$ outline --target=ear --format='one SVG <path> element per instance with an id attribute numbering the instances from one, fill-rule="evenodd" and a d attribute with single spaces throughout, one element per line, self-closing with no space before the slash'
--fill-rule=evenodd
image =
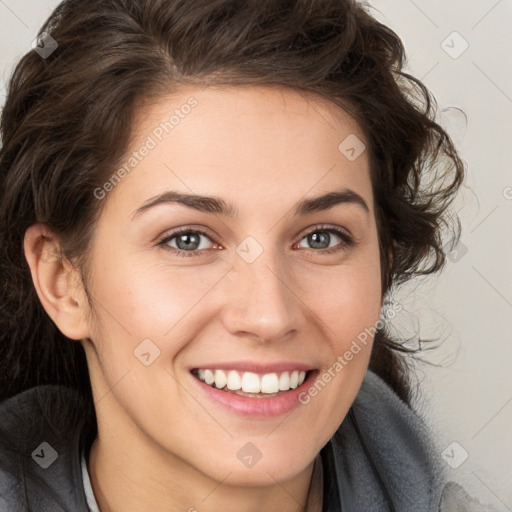
<path id="1" fill-rule="evenodd" d="M 24 253 L 30 269 L 33 282 L 40 301 L 50 317 L 62 333 L 70 339 L 81 340 L 90 336 L 88 320 L 89 305 L 79 271 L 65 258 L 61 258 L 61 253 L 59 240 L 46 225 L 39 223 L 33 225 L 26 231 L 24 239 Z"/>

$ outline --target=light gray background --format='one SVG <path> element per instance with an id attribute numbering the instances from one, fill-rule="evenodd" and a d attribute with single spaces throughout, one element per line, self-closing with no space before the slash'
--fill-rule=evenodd
<path id="1" fill-rule="evenodd" d="M 434 94 L 438 103 L 438 119 L 455 140 L 467 165 L 468 179 L 456 205 L 463 224 L 462 243 L 439 278 L 413 282 L 394 296 L 405 309 L 393 322 L 393 327 L 402 335 L 445 338 L 441 347 L 423 357 L 444 367 L 420 366 L 419 371 L 423 393 L 415 404 L 428 418 L 441 446 L 449 448 L 438 455 L 457 468 L 449 467 L 452 479 L 459 482 L 482 502 L 492 504 L 500 510 L 512 510 L 512 379 L 509 367 L 512 361 L 511 321 L 512 317 L 512 232 L 511 228 L 512 208 L 511 136 L 512 132 L 512 0 L 372 0 L 373 14 L 399 34 L 405 45 L 408 56 L 408 71 L 422 80 Z M 14 64 L 30 48 L 40 26 L 58 2 L 54 0 L 0 0 L 0 106 L 5 102 L 5 87 Z M 461 464 L 466 451 L 469 457 Z"/>

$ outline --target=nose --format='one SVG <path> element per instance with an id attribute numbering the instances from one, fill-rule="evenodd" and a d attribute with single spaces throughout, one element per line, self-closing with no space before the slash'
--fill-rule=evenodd
<path id="1" fill-rule="evenodd" d="M 283 271 L 284 264 L 269 250 L 265 250 L 254 262 L 249 263 L 242 258 L 237 256 L 226 283 L 225 298 L 222 315 L 225 328 L 234 335 L 249 337 L 261 343 L 275 342 L 291 335 L 300 329 L 303 318 L 302 309 L 304 305 L 300 299 L 300 290 L 296 289 L 291 271 Z"/>

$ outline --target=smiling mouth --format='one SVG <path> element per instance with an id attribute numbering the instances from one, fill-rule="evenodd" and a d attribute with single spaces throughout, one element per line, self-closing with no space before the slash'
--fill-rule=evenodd
<path id="1" fill-rule="evenodd" d="M 241 372 L 234 370 L 227 371 L 219 369 L 194 368 L 191 372 L 193 376 L 202 382 L 216 389 L 241 396 L 256 398 L 271 398 L 283 395 L 287 392 L 295 389 L 303 384 L 313 371 L 298 370 L 261 374 L 250 372 Z"/>

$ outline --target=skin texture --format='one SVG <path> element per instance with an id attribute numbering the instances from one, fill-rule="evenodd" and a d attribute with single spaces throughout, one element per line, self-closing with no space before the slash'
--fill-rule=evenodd
<path id="1" fill-rule="evenodd" d="M 99 429 L 88 464 L 94 491 L 102 512 L 125 510 L 184 511 L 297 511 L 305 504 L 315 457 L 338 428 L 359 390 L 368 365 L 372 340 L 306 405 L 300 405 L 288 415 L 263 419 L 243 418 L 208 399 L 188 369 L 214 362 L 245 360 L 263 362 L 299 361 L 325 372 L 362 332 L 378 322 L 382 304 L 378 241 L 367 151 L 351 162 L 337 148 L 350 133 L 365 141 L 360 128 L 346 112 L 321 98 L 276 86 L 199 88 L 187 87 L 140 110 L 129 154 L 141 147 L 157 126 L 193 96 L 196 105 L 102 201 L 106 201 L 90 246 L 88 290 L 93 300 L 89 306 L 77 269 L 48 256 L 58 250 L 58 239 L 41 223 L 30 227 L 25 238 L 25 252 L 41 303 L 65 336 L 83 342 L 90 371 Z M 149 199 L 167 190 L 215 196 L 233 204 L 239 214 L 234 218 L 219 214 L 200 212 L 177 203 L 159 205 L 133 218 L 134 212 Z M 299 201 L 337 190 L 345 186 L 365 199 L 370 213 L 354 203 L 339 204 L 323 211 L 294 216 L 294 207 Z M 177 237 L 159 246 L 160 241 L 181 226 L 206 230 L 192 257 L 176 256 Z M 344 228 L 357 242 L 349 247 L 335 233 L 318 247 L 306 235 L 325 232 L 321 226 Z M 149 366 L 143 365 L 133 352 L 148 337 L 161 352 Z M 248 237 L 253 237 L 264 251 L 250 264 L 235 250 Z M 263 454 L 260 460 L 249 469 L 236 456 L 249 441 Z M 341 249 L 327 255 L 325 247 Z"/>

